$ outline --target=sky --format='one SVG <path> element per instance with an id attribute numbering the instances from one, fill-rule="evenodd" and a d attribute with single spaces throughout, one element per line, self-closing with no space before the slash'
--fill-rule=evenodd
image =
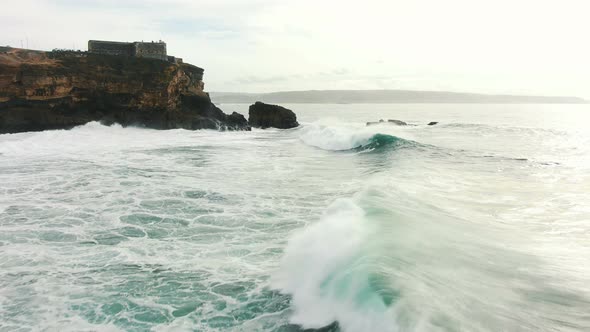
<path id="1" fill-rule="evenodd" d="M 127 41 L 165 40 L 169 53 L 205 69 L 206 91 L 260 92 L 323 89 L 397 89 L 451 91 L 487 93 L 579 96 L 590 100 L 590 0 L 365 0 L 361 1 L 331 0 L 43 0 L 19 0 L 3 6 L 0 12 L 0 45 L 38 49 L 71 48 L 86 50 L 88 39 Z"/>

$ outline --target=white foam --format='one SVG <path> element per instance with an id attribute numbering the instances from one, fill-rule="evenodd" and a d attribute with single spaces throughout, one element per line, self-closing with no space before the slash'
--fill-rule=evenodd
<path id="1" fill-rule="evenodd" d="M 320 328 L 337 320 L 344 331 L 393 331 L 395 323 L 387 318 L 385 305 L 379 300 L 374 303 L 359 303 L 359 296 L 366 292 L 368 284 L 366 269 L 360 261 L 364 245 L 369 237 L 369 227 L 366 223 L 363 210 L 350 199 L 339 199 L 330 206 L 321 220 L 294 234 L 288 244 L 281 262 L 281 269 L 273 276 L 272 286 L 293 296 L 294 313 L 291 318 L 292 323 L 301 325 L 307 328 Z"/>
<path id="2" fill-rule="evenodd" d="M 255 133 L 245 132 L 216 132 L 215 139 L 210 135 L 212 130 L 189 131 L 181 129 L 165 130 L 160 130 L 132 127 L 124 128 L 117 124 L 106 126 L 96 122 L 92 122 L 76 127 L 70 130 L 51 130 L 40 132 L 30 132 L 14 134 L 0 135 L 0 157 L 45 157 L 49 156 L 76 157 L 86 155 L 94 156 L 102 154 L 111 154 L 131 149 L 146 148 L 154 148 L 189 145 L 202 142 L 218 144 L 222 144 L 237 137 L 246 137 Z"/>
<path id="3" fill-rule="evenodd" d="M 339 151 L 352 149 L 368 143 L 370 138 L 376 133 L 374 130 L 355 127 L 348 125 L 326 125 L 320 122 L 315 122 L 304 127 L 300 138 L 305 144 L 327 150 Z"/>
<path id="4" fill-rule="evenodd" d="M 371 138 L 377 134 L 386 134 L 414 141 L 413 130 L 417 129 L 418 127 L 392 125 L 388 123 L 367 126 L 363 123 L 346 123 L 331 119 L 323 119 L 312 123 L 304 124 L 299 139 L 306 144 L 326 150 L 337 151 L 350 150 L 368 144 Z"/>

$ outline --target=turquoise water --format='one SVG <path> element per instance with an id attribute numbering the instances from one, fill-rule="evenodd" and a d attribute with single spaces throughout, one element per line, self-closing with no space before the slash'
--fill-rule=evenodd
<path id="1" fill-rule="evenodd" d="M 0 135 L 0 331 L 298 331 L 322 328 L 335 331 L 590 331 L 590 148 L 590 107 L 561 105 L 285 105 L 296 111 L 302 127 L 289 130 L 255 130 L 251 132 L 163 131 L 91 124 L 64 131 Z M 382 119 L 400 119 L 416 126 L 400 127 L 385 124 L 365 127 L 365 122 Z M 247 105 L 220 105 L 226 112 L 247 110 Z M 425 126 L 429 121 L 440 121 L 438 126 Z"/>

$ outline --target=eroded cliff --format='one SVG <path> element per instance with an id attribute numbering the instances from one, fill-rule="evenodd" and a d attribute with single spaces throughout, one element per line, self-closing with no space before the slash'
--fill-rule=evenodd
<path id="1" fill-rule="evenodd" d="M 188 129 L 220 129 L 249 130 L 246 119 L 238 113 L 228 115 L 212 104 L 208 94 L 203 91 L 203 69 L 187 64 L 179 64 L 151 59 L 90 54 L 81 52 L 48 52 L 3 48 L 0 52 L 0 133 L 9 133 L 67 128 L 93 121 L 143 126 L 159 129 L 183 128 Z"/>

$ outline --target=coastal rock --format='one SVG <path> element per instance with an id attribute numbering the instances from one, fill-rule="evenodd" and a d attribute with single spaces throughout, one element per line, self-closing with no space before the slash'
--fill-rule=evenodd
<path id="1" fill-rule="evenodd" d="M 257 102 L 249 107 L 249 123 L 251 127 L 267 128 L 272 127 L 281 129 L 285 129 L 297 127 L 299 125 L 296 118 L 296 114 L 292 111 L 281 106 L 266 104 L 261 102 Z"/>
<path id="2" fill-rule="evenodd" d="M 227 116 L 226 120 L 227 126 L 236 128 L 242 128 L 247 127 L 249 131 L 250 129 L 250 125 L 249 127 L 248 121 L 243 115 L 236 112 L 233 112 L 233 113 L 228 116 Z"/>
<path id="3" fill-rule="evenodd" d="M 405 122 L 400 120 L 390 119 L 388 119 L 387 122 L 386 122 L 382 119 L 381 119 L 377 122 L 367 122 L 366 125 L 367 126 L 375 125 L 380 124 L 386 123 L 396 125 L 401 126 L 405 126 L 409 125 Z"/>
<path id="4" fill-rule="evenodd" d="M 367 126 L 375 125 L 386 122 L 382 119 L 381 119 L 377 122 L 367 122 L 366 125 Z"/>
<path id="5" fill-rule="evenodd" d="M 392 123 L 396 125 L 403 126 L 407 126 L 408 124 L 406 122 L 399 120 L 390 119 L 389 118 L 388 123 Z"/>
<path id="6" fill-rule="evenodd" d="M 134 125 L 158 129 L 213 129 L 250 130 L 247 120 L 238 114 L 227 115 L 212 103 L 207 93 L 203 91 L 203 69 L 184 63 L 174 63 L 153 59 L 93 54 L 82 52 L 47 52 L 5 48 L 0 51 L 0 134 L 53 129 L 66 129 L 93 121 L 99 121 L 106 124 L 118 123 L 124 126 Z"/>

